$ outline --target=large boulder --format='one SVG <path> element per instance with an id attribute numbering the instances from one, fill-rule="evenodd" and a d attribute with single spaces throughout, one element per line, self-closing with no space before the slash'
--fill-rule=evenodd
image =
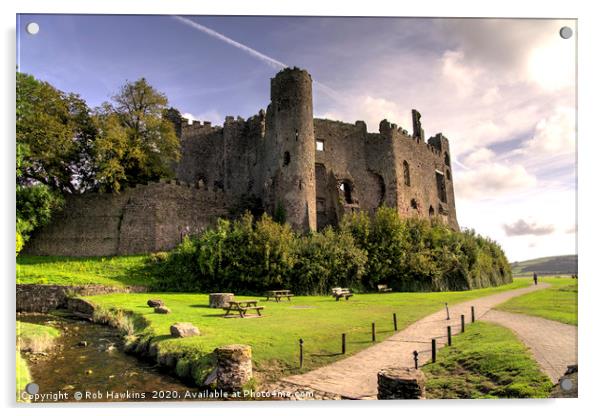
<path id="1" fill-rule="evenodd" d="M 171 310 L 165 306 L 157 306 L 159 307 L 155 307 L 154 310 L 155 313 L 163 314 L 167 314 L 171 313 Z"/>
<path id="2" fill-rule="evenodd" d="M 164 302 L 162 300 L 158 299 L 150 299 L 147 301 L 147 305 L 150 307 L 154 308 L 158 307 L 165 306 Z"/>
<path id="3" fill-rule="evenodd" d="M 184 322 L 182 323 L 177 323 L 170 326 L 170 332 L 173 337 L 185 337 L 196 336 L 200 335 L 200 330 L 191 323 Z"/>

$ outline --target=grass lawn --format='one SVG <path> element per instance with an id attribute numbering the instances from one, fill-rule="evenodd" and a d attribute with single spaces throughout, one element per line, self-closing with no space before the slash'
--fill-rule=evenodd
<path id="1" fill-rule="evenodd" d="M 357 294 L 348 301 L 336 301 L 330 296 L 297 296 L 290 302 L 260 302 L 265 308 L 264 317 L 256 319 L 223 318 L 223 310 L 208 308 L 208 294 L 149 293 L 145 294 L 113 294 L 88 297 L 90 301 L 103 307 L 132 311 L 148 320 L 150 329 L 158 342 L 160 350 L 171 352 L 193 350 L 209 353 L 216 347 L 229 344 L 241 343 L 252 345 L 255 368 L 261 372 L 275 378 L 283 374 L 299 373 L 298 364 L 299 338 L 304 340 L 304 372 L 341 358 L 341 333 L 347 333 L 347 353 L 351 354 L 371 345 L 371 322 L 376 324 L 377 340 L 383 340 L 393 333 L 392 312 L 397 314 L 398 328 L 401 329 L 413 322 L 444 307 L 444 302 L 456 303 L 512 289 L 528 286 L 530 282 L 526 280 L 517 280 L 511 284 L 499 287 L 460 292 Z M 202 333 L 200 337 L 177 339 L 169 337 L 169 326 L 176 322 L 190 322 L 196 325 Z M 145 304 L 149 298 L 160 298 L 173 312 L 167 315 L 156 314 Z M 241 296 L 236 299 L 263 299 Z"/>
<path id="2" fill-rule="evenodd" d="M 17 348 L 16 355 L 16 397 L 17 401 L 22 401 L 20 395 L 27 385 L 31 380 L 30 372 L 25 359 L 23 359 L 19 350 Z"/>
<path id="3" fill-rule="evenodd" d="M 145 286 L 149 284 L 152 278 L 151 274 L 144 270 L 146 255 L 106 257 L 94 257 L 82 258 L 51 256 L 33 256 L 21 255 L 17 257 L 16 274 L 18 284 L 32 283 L 39 284 L 78 285 L 94 284 L 119 287 L 136 285 Z"/>
<path id="4" fill-rule="evenodd" d="M 461 398 L 465 399 L 484 398 L 548 398 L 553 385 L 549 378 L 543 374 L 527 349 L 510 330 L 496 324 L 481 322 L 476 322 L 467 326 L 466 332 L 455 337 L 452 346 L 441 349 L 435 362 L 422 367 L 427 378 L 426 389 L 427 398 Z"/>
<path id="5" fill-rule="evenodd" d="M 552 277 L 546 277 L 540 280 L 552 284 L 551 288 L 546 289 L 530 293 L 511 299 L 504 303 L 496 307 L 496 309 L 509 312 L 536 316 L 573 325 L 577 325 L 578 319 L 578 310 L 577 306 L 578 296 L 578 285 L 577 280 L 568 278 Z"/>
<path id="6" fill-rule="evenodd" d="M 16 326 L 17 347 L 21 350 L 29 350 L 35 352 L 41 352 L 50 347 L 53 343 L 54 338 L 60 337 L 61 331 L 53 327 L 17 321 Z"/>

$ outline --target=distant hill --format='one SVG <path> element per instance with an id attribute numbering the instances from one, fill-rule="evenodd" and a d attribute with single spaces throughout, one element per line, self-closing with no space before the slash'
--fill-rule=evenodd
<path id="1" fill-rule="evenodd" d="M 577 274 L 578 255 L 565 255 L 563 256 L 555 256 L 533 259 L 520 262 L 511 263 L 512 269 L 513 276 L 530 275 L 534 272 L 541 275 L 558 274 Z"/>

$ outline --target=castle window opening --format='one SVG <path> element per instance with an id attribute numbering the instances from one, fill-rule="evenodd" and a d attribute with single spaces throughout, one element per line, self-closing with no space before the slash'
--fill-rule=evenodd
<path id="1" fill-rule="evenodd" d="M 352 192 L 352 188 L 351 184 L 347 181 L 345 181 L 340 184 L 339 189 L 343 192 L 345 201 L 348 205 L 349 204 L 353 203 Z"/>
<path id="2" fill-rule="evenodd" d="M 450 158 L 448 153 L 446 151 L 444 154 L 444 160 L 446 165 L 449 166 L 450 166 Z"/>
<path id="3" fill-rule="evenodd" d="M 429 209 L 429 216 L 432 217 L 434 216 L 435 212 L 435 211 L 432 205 L 431 205 Z"/>
<path id="4" fill-rule="evenodd" d="M 288 151 L 285 151 L 284 155 L 283 166 L 285 166 L 289 165 L 291 159 L 290 154 Z"/>
<path id="5" fill-rule="evenodd" d="M 324 151 L 324 141 L 322 140 L 316 140 L 316 150 L 319 151 Z"/>
<path id="6" fill-rule="evenodd" d="M 411 208 L 417 210 L 418 208 L 418 207 L 416 199 L 412 199 L 411 202 Z"/>
<path id="7" fill-rule="evenodd" d="M 449 170 L 450 169 L 446 170 L 446 176 L 448 180 L 451 180 L 451 174 Z"/>
<path id="8" fill-rule="evenodd" d="M 404 182 L 406 186 L 411 186 L 410 171 L 409 165 L 407 161 L 404 160 L 403 162 L 403 166 Z"/>
<path id="9" fill-rule="evenodd" d="M 438 171 L 436 171 L 436 182 L 438 197 L 441 202 L 447 203 L 447 195 L 446 190 L 445 177 L 443 173 Z"/>
<path id="10" fill-rule="evenodd" d="M 316 201 L 316 208 L 317 212 L 324 212 L 326 211 L 325 206 L 325 200 L 322 198 L 317 198 Z"/>
<path id="11" fill-rule="evenodd" d="M 298 141 L 299 135 L 297 128 L 296 130 L 295 128 L 295 140 Z"/>

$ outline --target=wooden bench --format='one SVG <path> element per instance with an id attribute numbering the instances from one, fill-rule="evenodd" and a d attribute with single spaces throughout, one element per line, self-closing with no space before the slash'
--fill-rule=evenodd
<path id="1" fill-rule="evenodd" d="M 271 290 L 273 291 L 268 291 L 266 295 L 266 301 L 267 301 L 271 298 L 272 298 L 277 302 L 279 302 L 281 298 L 287 298 L 289 302 L 293 296 L 294 298 L 294 294 L 292 294 L 290 290 Z"/>
<path id="2" fill-rule="evenodd" d="M 347 300 L 351 297 L 353 296 L 353 294 L 350 289 L 346 288 L 333 288 L 332 291 L 332 296 L 337 300 L 335 301 L 339 301 L 339 299 L 343 297 Z"/>
<path id="3" fill-rule="evenodd" d="M 381 293 L 387 292 L 391 292 L 393 290 L 390 288 L 387 287 L 389 286 L 382 284 L 378 284 L 380 285 L 377 285 L 378 292 Z"/>
<path id="4" fill-rule="evenodd" d="M 229 306 L 223 308 L 226 312 L 223 317 L 228 317 L 231 313 L 237 312 L 241 318 L 246 317 L 248 311 L 255 311 L 257 314 L 257 316 L 261 316 L 261 311 L 265 308 L 262 306 L 257 306 L 258 301 L 254 300 L 249 300 L 245 301 L 229 301 Z"/>

